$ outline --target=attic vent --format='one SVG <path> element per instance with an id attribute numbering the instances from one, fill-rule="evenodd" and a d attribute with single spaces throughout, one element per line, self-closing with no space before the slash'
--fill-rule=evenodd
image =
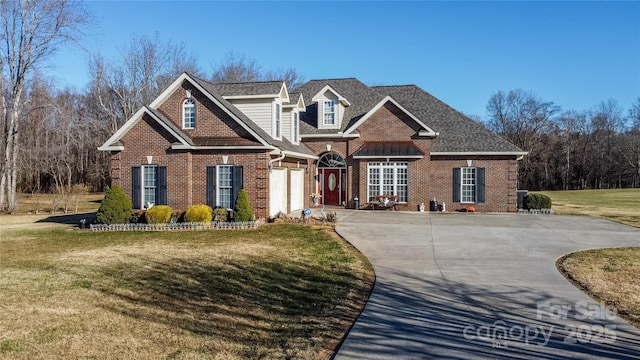
<path id="1" fill-rule="evenodd" d="M 192 96 L 192 90 L 186 90 L 186 98 L 191 98 Z"/>

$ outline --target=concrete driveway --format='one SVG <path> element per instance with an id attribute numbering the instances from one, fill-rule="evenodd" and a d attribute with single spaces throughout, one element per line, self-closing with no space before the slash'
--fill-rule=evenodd
<path id="1" fill-rule="evenodd" d="M 640 332 L 588 297 L 568 282 L 555 268 L 556 259 L 565 254 L 582 249 L 624 246 L 640 246 L 640 229 L 592 218 L 539 215 L 438 214 L 402 212 L 339 211 L 337 231 L 368 257 L 375 269 L 377 279 L 371 298 L 337 354 L 336 359 L 508 359 L 603 359 L 640 359 Z"/>

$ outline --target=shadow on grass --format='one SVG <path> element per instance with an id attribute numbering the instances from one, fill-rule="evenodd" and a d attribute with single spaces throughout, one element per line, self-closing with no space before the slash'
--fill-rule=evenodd
<path id="1" fill-rule="evenodd" d="M 52 215 L 46 218 L 36 221 L 38 223 L 52 223 L 68 225 L 73 225 L 80 228 L 80 223 L 82 219 L 86 220 L 86 225 L 88 228 L 88 225 L 96 220 L 96 212 L 89 212 L 87 213 L 76 213 L 70 214 Z"/>
<path id="2" fill-rule="evenodd" d="M 344 330 L 344 323 L 352 323 L 359 310 L 353 302 L 346 301 L 349 291 L 368 292 L 368 288 L 353 288 L 360 284 L 360 279 L 346 271 L 310 265 L 303 262 L 278 262 L 255 257 L 244 261 L 229 259 L 217 263 L 200 260 L 172 260 L 165 262 L 154 262 L 142 268 L 116 267 L 102 269 L 106 275 L 115 281 L 115 285 L 99 289 L 103 294 L 118 301 L 105 303 L 108 310 L 128 317 L 182 329 L 192 333 L 225 341 L 241 348 L 241 356 L 254 358 L 268 353 L 267 357 L 286 358 L 310 350 L 318 354 L 326 349 L 327 344 L 337 344 Z"/>
<path id="3" fill-rule="evenodd" d="M 414 359 L 565 359 L 569 358 L 592 359 L 640 359 L 640 331 L 612 316 L 608 317 L 587 307 L 579 309 L 575 301 L 555 297 L 551 294 L 521 287 L 478 286 L 455 282 L 438 277 L 418 277 L 412 274 L 391 270 L 386 278 L 379 278 L 369 301 L 345 343 L 339 350 L 337 359 L 371 358 L 376 359 L 409 358 Z M 560 309 L 568 309 L 566 314 L 552 312 Z M 540 304 L 542 312 L 538 313 Z"/>

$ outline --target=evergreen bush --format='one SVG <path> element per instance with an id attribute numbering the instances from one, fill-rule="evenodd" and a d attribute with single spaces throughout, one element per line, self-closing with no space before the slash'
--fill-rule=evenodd
<path id="1" fill-rule="evenodd" d="M 147 223 L 152 224 L 165 224 L 169 222 L 173 213 L 173 209 L 166 205 L 158 205 L 150 208 L 146 211 L 145 216 Z"/>
<path id="2" fill-rule="evenodd" d="M 213 218 L 213 211 L 211 207 L 203 204 L 195 205 L 188 208 L 185 214 L 185 222 L 197 222 L 210 223 Z"/>
<path id="3" fill-rule="evenodd" d="M 253 220 L 253 212 L 250 205 L 247 192 L 242 188 L 238 193 L 237 199 L 235 204 L 234 215 L 234 220 L 237 222 L 244 222 Z"/>
<path id="4" fill-rule="evenodd" d="M 219 222 L 226 222 L 228 219 L 228 212 L 226 208 L 217 208 L 213 210 L 214 219 Z"/>
<path id="5" fill-rule="evenodd" d="M 551 209 L 552 205 L 552 201 L 547 195 L 531 193 L 524 197 L 524 205 L 526 209 Z"/>
<path id="6" fill-rule="evenodd" d="M 118 186 L 113 186 L 107 190 L 105 196 L 97 212 L 97 221 L 103 224 L 123 224 L 128 223 L 133 214 L 132 203 L 123 190 L 123 189 Z"/>

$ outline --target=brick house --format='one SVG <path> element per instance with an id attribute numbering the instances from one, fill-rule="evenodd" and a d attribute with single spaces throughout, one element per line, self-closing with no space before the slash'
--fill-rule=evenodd
<path id="1" fill-rule="evenodd" d="M 140 109 L 98 149 L 111 152 L 111 174 L 113 183 L 120 186 L 130 195 L 135 208 L 143 209 L 156 204 L 167 204 L 176 209 L 185 209 L 194 204 L 233 208 L 238 189 L 246 189 L 257 217 L 273 216 L 279 212 L 296 213 L 312 204 L 311 194 L 320 194 L 320 204 L 353 207 L 355 197 L 363 205 L 378 195 L 397 195 L 402 210 L 414 210 L 434 197 L 450 210 L 472 205 L 479 211 L 516 211 L 517 161 L 527 153 L 415 86 L 368 86 L 355 79 L 312 80 L 290 94 L 282 81 L 242 83 L 212 83 L 184 73 L 150 104 Z"/>

